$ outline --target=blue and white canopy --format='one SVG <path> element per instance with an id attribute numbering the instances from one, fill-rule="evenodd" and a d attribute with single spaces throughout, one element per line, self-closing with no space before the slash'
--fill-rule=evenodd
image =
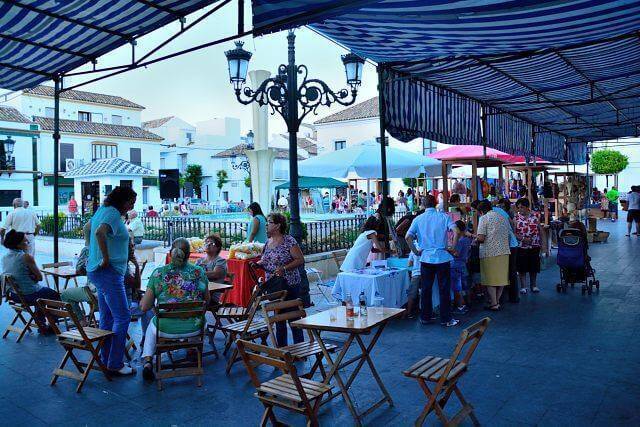
<path id="1" fill-rule="evenodd" d="M 299 174 L 306 176 L 346 178 L 351 177 L 363 179 L 376 179 L 382 177 L 382 163 L 379 143 L 372 141 L 365 141 L 361 143 L 339 150 L 312 157 L 299 163 Z M 386 159 L 387 177 L 393 178 L 418 177 L 422 172 L 429 176 L 437 176 L 441 171 L 441 162 L 437 160 L 423 156 L 404 150 L 391 147 L 386 147 Z"/>
<path id="2" fill-rule="evenodd" d="M 487 110 L 487 133 L 492 135 L 490 146 L 517 154 L 531 154 L 530 143 L 533 138 L 536 154 L 554 161 L 566 157 L 565 143 L 592 141 L 639 135 L 640 126 L 640 0 L 601 1 L 589 0 L 492 0 L 486 1 L 406 0 L 332 1 L 302 0 L 254 0 L 254 27 L 257 34 L 308 24 L 316 31 L 391 70 L 386 82 L 400 82 L 385 85 L 386 123 L 392 135 L 405 140 L 419 136 L 432 138 L 444 129 L 449 143 L 477 144 L 477 125 L 468 121 L 479 120 L 473 111 L 482 108 Z M 428 120 L 409 108 L 409 104 L 431 109 Z M 455 142 L 462 137 L 468 137 L 466 142 Z M 455 117 L 462 112 L 467 118 Z"/>
<path id="3" fill-rule="evenodd" d="M 67 0 L 63 1 L 45 0 L 0 0 L 0 87 L 13 90 L 28 88 L 51 79 L 53 75 L 67 72 L 87 63 L 94 61 L 100 56 L 132 41 L 139 37 L 217 1 L 215 0 Z"/>

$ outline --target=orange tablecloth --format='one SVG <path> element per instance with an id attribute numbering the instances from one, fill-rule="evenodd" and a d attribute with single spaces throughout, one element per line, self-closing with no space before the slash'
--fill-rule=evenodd
<path id="1" fill-rule="evenodd" d="M 259 260 L 259 258 L 255 258 L 248 260 L 228 259 L 229 251 L 221 251 L 220 256 L 227 259 L 227 268 L 229 272 L 234 274 L 233 289 L 226 291 L 221 299 L 222 301 L 244 307 L 247 306 L 251 296 L 252 289 L 255 284 L 250 275 L 249 266 L 250 262 Z M 206 253 L 193 252 L 190 256 L 190 260 L 195 263 L 199 259 L 206 257 Z M 264 271 L 258 270 L 258 277 L 264 277 Z M 166 257 L 166 263 L 170 262 L 170 254 L 168 253 Z"/>

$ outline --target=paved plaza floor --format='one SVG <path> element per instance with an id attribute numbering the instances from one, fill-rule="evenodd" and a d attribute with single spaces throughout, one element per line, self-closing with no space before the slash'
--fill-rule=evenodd
<path id="1" fill-rule="evenodd" d="M 560 274 L 553 259 L 540 276 L 541 294 L 524 296 L 520 303 L 507 305 L 502 311 L 490 314 L 492 321 L 472 360 L 470 370 L 460 383 L 462 391 L 475 407 L 478 418 L 486 426 L 555 425 L 640 426 L 640 237 L 624 238 L 624 223 L 600 222 L 599 228 L 613 232 L 607 244 L 592 244 L 591 254 L 601 285 L 600 293 L 583 297 L 578 287 L 560 295 L 554 290 Z M 154 384 L 144 384 L 140 373 L 134 378 L 118 378 L 109 383 L 98 373 L 92 373 L 81 394 L 75 394 L 75 381 L 61 379 L 55 387 L 49 386 L 52 371 L 64 353 L 54 338 L 31 334 L 17 345 L 11 337 L 0 342 L 0 422 L 4 425 L 156 425 L 208 425 L 231 426 L 258 425 L 263 408 L 253 395 L 254 389 L 242 364 L 236 364 L 229 376 L 224 373 L 225 358 L 206 358 L 204 385 L 199 389 L 192 378 L 166 380 L 163 391 L 158 391 Z M 399 320 L 388 325 L 372 355 L 375 363 L 395 402 L 395 407 L 383 406 L 365 419 L 365 425 L 411 425 L 426 401 L 416 381 L 403 377 L 401 371 L 426 355 L 449 356 L 462 328 L 443 328 L 437 325 L 422 326 L 415 321 Z M 363 406 L 378 400 L 380 395 L 367 368 L 352 387 L 356 405 Z M 354 425 L 343 399 L 338 398 L 320 410 L 322 425 Z M 477 308 L 462 318 L 462 327 L 489 314 Z M 0 329 L 4 329 L 12 315 L 10 308 L 4 303 L 0 308 Z M 301 416 L 280 413 L 291 425 L 304 425 Z M 439 425 L 434 415 L 429 415 L 427 425 Z M 139 325 L 132 325 L 131 330 L 139 339 Z M 48 261 L 48 255 L 38 255 L 38 262 Z M 262 370 L 261 375 L 270 376 L 271 370 Z"/>

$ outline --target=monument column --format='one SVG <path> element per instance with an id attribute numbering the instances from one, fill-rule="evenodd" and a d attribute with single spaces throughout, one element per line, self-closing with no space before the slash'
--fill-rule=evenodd
<path id="1" fill-rule="evenodd" d="M 268 132 L 268 106 L 261 106 L 257 103 L 252 103 L 252 115 L 254 139 L 254 149 L 244 151 L 250 164 L 251 187 L 254 200 L 259 203 L 264 213 L 268 214 L 271 210 L 272 194 L 271 185 L 273 178 L 273 163 L 274 162 L 276 150 L 268 147 L 269 130 Z M 262 82 L 270 77 L 270 72 L 263 70 L 252 70 L 248 74 L 252 87 L 259 87 Z"/>

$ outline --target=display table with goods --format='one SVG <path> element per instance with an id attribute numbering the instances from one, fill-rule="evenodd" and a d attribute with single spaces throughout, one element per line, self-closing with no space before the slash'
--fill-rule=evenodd
<path id="1" fill-rule="evenodd" d="M 399 308 L 406 304 L 408 300 L 408 291 L 410 286 L 409 271 L 405 268 L 390 267 L 382 268 L 370 268 L 359 269 L 347 272 L 341 272 L 337 275 L 334 286 L 332 290 L 332 295 L 339 300 L 344 301 L 349 293 L 353 298 L 357 298 L 363 292 L 366 299 L 367 305 L 372 305 L 375 297 L 383 298 L 383 305 L 386 307 L 392 307 Z"/>
<path id="2" fill-rule="evenodd" d="M 244 307 L 248 305 L 253 287 L 256 285 L 255 281 L 250 270 L 250 263 L 259 261 L 263 245 L 259 243 L 243 243 L 230 246 L 230 251 L 220 251 L 220 257 L 227 259 L 227 272 L 234 274 L 233 283 L 233 288 L 225 292 L 221 299 L 224 303 L 232 304 Z M 206 253 L 193 250 L 190 256 L 190 261 L 194 263 L 201 259 L 206 257 Z M 203 248 L 203 245 L 199 246 L 197 240 L 194 245 L 193 239 L 189 239 L 193 248 Z M 262 270 L 257 270 L 258 279 L 264 275 Z M 166 257 L 166 263 L 170 263 L 170 252 Z"/>

